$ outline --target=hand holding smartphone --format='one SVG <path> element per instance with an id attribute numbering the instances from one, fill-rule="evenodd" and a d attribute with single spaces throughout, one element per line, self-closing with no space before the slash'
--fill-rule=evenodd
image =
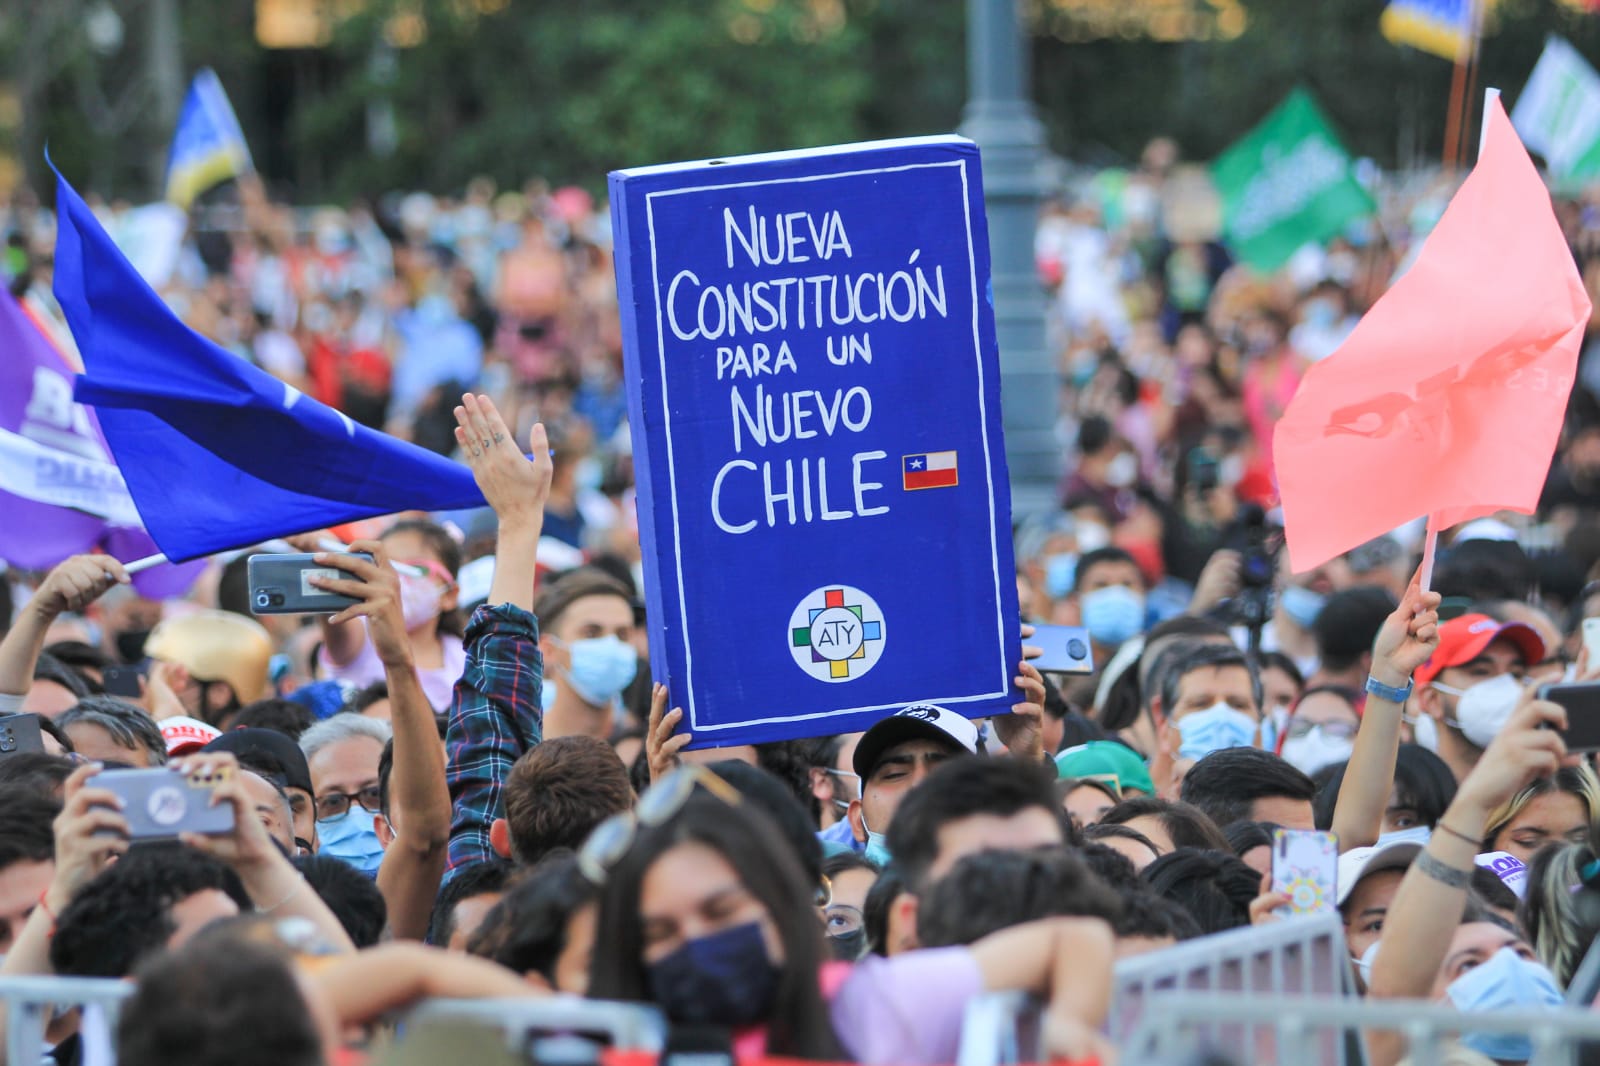
<path id="1" fill-rule="evenodd" d="M 355 576 L 343 570 L 316 563 L 314 553 L 253 554 L 246 565 L 250 607 L 253 614 L 334 614 L 360 602 L 355 598 L 330 592 L 315 586 L 310 579 L 316 577 L 338 580 L 358 580 Z M 350 553 L 371 563 L 374 559 L 369 553 Z"/>
<path id="2" fill-rule="evenodd" d="M 1271 878 L 1272 891 L 1288 896 L 1290 903 L 1286 913 L 1290 915 L 1304 915 L 1335 912 L 1337 904 L 1337 874 L 1338 856 L 1337 837 L 1331 832 L 1311 830 L 1293 830 L 1277 828 L 1273 835 Z"/>
<path id="3" fill-rule="evenodd" d="M 209 773 L 184 775 L 167 767 L 148 769 L 104 770 L 93 778 L 94 785 L 116 793 L 122 801 L 122 812 L 128 824 L 130 840 L 139 841 L 176 839 L 183 833 L 218 835 L 232 832 L 235 826 L 234 807 L 228 803 L 211 804 L 213 790 L 231 776 L 232 767 L 220 767 Z"/>
<path id="4" fill-rule="evenodd" d="M 1569 754 L 1600 751 L 1600 682 L 1546 683 L 1537 690 L 1538 699 L 1555 703 L 1563 707 L 1567 713 L 1567 729 L 1560 731 Z M 1600 660 L 1591 655 L 1591 669 L 1600 666 Z M 1589 622 L 1584 622 L 1586 642 Z"/>

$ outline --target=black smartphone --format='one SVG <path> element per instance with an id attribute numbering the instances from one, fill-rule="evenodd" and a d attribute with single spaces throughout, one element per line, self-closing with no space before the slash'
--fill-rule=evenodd
<path id="1" fill-rule="evenodd" d="M 141 680 L 145 676 L 146 666 L 107 666 L 102 671 L 102 686 L 108 695 L 137 699 L 143 695 Z"/>
<path id="2" fill-rule="evenodd" d="M 253 614 L 329 614 L 338 612 L 360 601 L 351 597 L 335 594 L 316 587 L 309 579 L 315 576 L 339 580 L 354 580 L 354 576 L 342 570 L 317 563 L 312 553 L 286 553 L 282 554 L 259 554 L 250 556 L 247 565 L 250 607 Z M 371 562 L 373 557 L 367 553 L 349 553 Z"/>
<path id="3" fill-rule="evenodd" d="M 1555 703 L 1563 707 L 1567 713 L 1568 727 L 1561 733 L 1570 753 L 1600 751 L 1600 682 L 1580 682 L 1576 683 L 1553 683 L 1540 686 L 1537 693 L 1539 699 Z"/>
<path id="4" fill-rule="evenodd" d="M 32 752 L 41 753 L 45 751 L 38 714 L 24 713 L 0 716 L 0 758 L 11 755 Z"/>
<path id="5" fill-rule="evenodd" d="M 1029 661 L 1042 673 L 1059 673 L 1087 675 L 1093 673 L 1092 651 L 1087 630 L 1081 627 L 1039 624 L 1035 626 L 1033 636 L 1023 642 L 1043 649 L 1043 655 Z"/>
<path id="6" fill-rule="evenodd" d="M 229 777 L 232 769 L 222 768 L 209 775 L 181 775 L 170 768 L 104 770 L 93 779 L 93 785 L 115 792 L 123 801 L 122 812 L 128 823 L 130 839 L 135 841 L 172 839 L 185 832 L 215 835 L 231 832 L 235 824 L 233 807 L 226 802 L 211 803 L 212 791 Z"/>

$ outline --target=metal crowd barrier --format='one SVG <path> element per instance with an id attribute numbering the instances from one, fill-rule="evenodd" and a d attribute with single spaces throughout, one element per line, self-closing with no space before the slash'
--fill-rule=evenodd
<path id="1" fill-rule="evenodd" d="M 0 977 L 0 1000 L 4 1001 L 6 1022 L 5 1039 L 7 1066 L 36 1066 L 43 1061 L 45 1052 L 45 1027 L 56 1009 L 83 1007 L 86 1020 L 97 1014 L 101 1021 L 84 1023 L 102 1031 L 94 1038 L 85 1033 L 85 1039 L 101 1038 L 110 1044 L 122 1003 L 134 990 L 130 983 L 112 979 L 48 977 Z"/>
<path id="2" fill-rule="evenodd" d="M 1121 960 L 1115 965 L 1108 1034 L 1114 1043 L 1124 1044 L 1151 1010 L 1164 1011 L 1169 996 L 1181 993 L 1212 993 L 1248 999 L 1263 996 L 1315 997 L 1321 1003 L 1356 993 L 1342 924 L 1337 914 L 1289 919 L 1198 938 L 1162 950 Z M 1027 997 L 1010 992 L 981 997 L 970 1005 L 965 1017 L 959 1066 L 989 1066 L 1040 1061 L 1039 1006 Z M 1359 1063 L 1359 1043 L 1324 1033 L 1324 1046 L 1312 1050 L 1320 1063 Z M 1250 1061 L 1274 1061 L 1271 1055 Z"/>
<path id="3" fill-rule="evenodd" d="M 1203 1051 L 1219 1052 L 1239 1062 L 1287 1062 L 1317 1064 L 1330 1061 L 1304 1052 L 1309 1047 L 1347 1044 L 1364 1031 L 1393 1031 L 1407 1039 L 1409 1066 L 1439 1066 L 1447 1047 L 1463 1032 L 1528 1034 L 1533 1044 L 1532 1066 L 1578 1066 L 1581 1045 L 1600 1041 L 1600 1013 L 1566 1007 L 1548 1011 L 1524 1010 L 1463 1014 L 1447 1006 L 1415 1000 L 1372 1001 L 1349 998 L 1309 1000 L 1301 997 L 1216 995 L 1179 992 L 1160 996 L 1158 1010 L 1147 1011 L 1135 1032 L 1121 1044 L 1124 1062 L 1184 1061 Z"/>

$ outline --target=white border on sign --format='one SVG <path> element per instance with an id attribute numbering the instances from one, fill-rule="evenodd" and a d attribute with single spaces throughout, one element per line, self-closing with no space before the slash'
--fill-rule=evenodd
<path id="1" fill-rule="evenodd" d="M 697 719 L 693 678 L 693 662 L 681 551 L 681 527 L 673 445 L 671 407 L 668 399 L 663 312 L 654 220 L 654 198 L 675 195 L 778 184 L 791 184 L 932 168 L 957 167 L 960 173 L 971 291 L 973 349 L 979 380 L 978 391 L 991 540 L 991 567 L 994 579 L 997 634 L 1002 650 L 1006 645 L 1005 619 L 997 608 L 1001 600 L 997 542 L 995 528 L 996 511 L 981 337 L 980 313 L 967 160 L 905 165 L 835 173 L 697 186 L 652 192 L 645 195 L 652 273 L 652 297 L 655 303 L 663 414 L 673 515 L 674 560 L 686 663 L 687 709 L 690 732 L 713 732 L 759 724 L 793 722 L 846 714 L 893 710 L 918 701 L 949 705 L 1005 697 L 1010 691 L 1011 667 L 1001 660 L 999 690 L 966 696 L 929 696 L 892 704 L 833 709 L 810 714 L 776 716 L 719 725 L 701 725 Z"/>

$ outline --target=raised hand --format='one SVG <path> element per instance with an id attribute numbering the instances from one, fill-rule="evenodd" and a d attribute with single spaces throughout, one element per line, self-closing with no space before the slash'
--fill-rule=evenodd
<path id="1" fill-rule="evenodd" d="M 85 554 L 70 557 L 51 570 L 30 602 L 30 606 L 52 618 L 66 612 L 79 612 L 116 584 L 129 582 L 129 577 L 122 564 L 112 556 L 101 554 Z"/>
<path id="2" fill-rule="evenodd" d="M 650 714 L 646 736 L 646 750 L 650 779 L 652 783 L 674 770 L 679 764 L 679 753 L 693 739 L 687 732 L 674 735 L 674 731 L 682 719 L 682 708 L 667 711 L 668 687 L 657 683 L 653 688 Z"/>
<path id="3" fill-rule="evenodd" d="M 338 625 L 362 616 L 368 620 L 368 631 L 374 650 L 385 665 L 410 665 L 411 649 L 405 626 L 398 574 L 388 560 L 381 542 L 374 540 L 360 540 L 349 545 L 350 553 L 365 552 L 373 556 L 372 563 L 353 554 L 318 553 L 315 558 L 317 563 L 348 573 L 350 578 L 332 579 L 313 575 L 309 578 L 313 585 L 327 591 L 361 600 L 327 620 L 330 625 Z"/>
<path id="4" fill-rule="evenodd" d="M 55 840 L 55 871 L 45 898 L 50 910 L 57 917 L 85 885 L 103 870 L 114 857 L 125 853 L 129 845 L 129 827 L 121 811 L 122 801 L 115 792 L 92 786 L 92 778 L 103 769 L 99 764 L 86 764 L 77 768 L 63 783 L 64 805 L 53 825 Z"/>
<path id="5" fill-rule="evenodd" d="M 1441 602 L 1440 593 L 1420 590 L 1420 570 L 1412 579 L 1397 609 L 1386 619 L 1374 642 L 1372 676 L 1381 684 L 1401 689 L 1408 683 L 1414 671 L 1429 659 L 1438 646 L 1438 608 Z"/>
<path id="6" fill-rule="evenodd" d="M 1012 681 L 1026 693 L 1027 699 L 1013 707 L 1011 714 L 994 716 L 991 720 L 997 737 L 1011 755 L 1020 759 L 1035 761 L 1043 759 L 1043 706 L 1046 694 L 1042 674 L 1025 659 L 1019 665 L 1019 674 Z"/>
<path id="7" fill-rule="evenodd" d="M 1470 803 L 1477 809 L 1474 813 L 1486 815 L 1504 803 L 1534 779 L 1552 774 L 1560 767 L 1567 750 L 1560 731 L 1567 727 L 1566 710 L 1558 704 L 1537 700 L 1536 686 L 1529 684 L 1517 707 L 1462 784 L 1457 796 L 1457 803 Z"/>
<path id="8" fill-rule="evenodd" d="M 543 426 L 536 423 L 530 433 L 528 457 L 521 453 L 492 401 L 487 396 L 464 394 L 461 406 L 454 408 L 457 425 L 455 437 L 480 489 L 503 525 L 534 521 L 542 523 L 544 506 L 549 494 L 553 469 L 549 453 L 548 437 Z"/>

